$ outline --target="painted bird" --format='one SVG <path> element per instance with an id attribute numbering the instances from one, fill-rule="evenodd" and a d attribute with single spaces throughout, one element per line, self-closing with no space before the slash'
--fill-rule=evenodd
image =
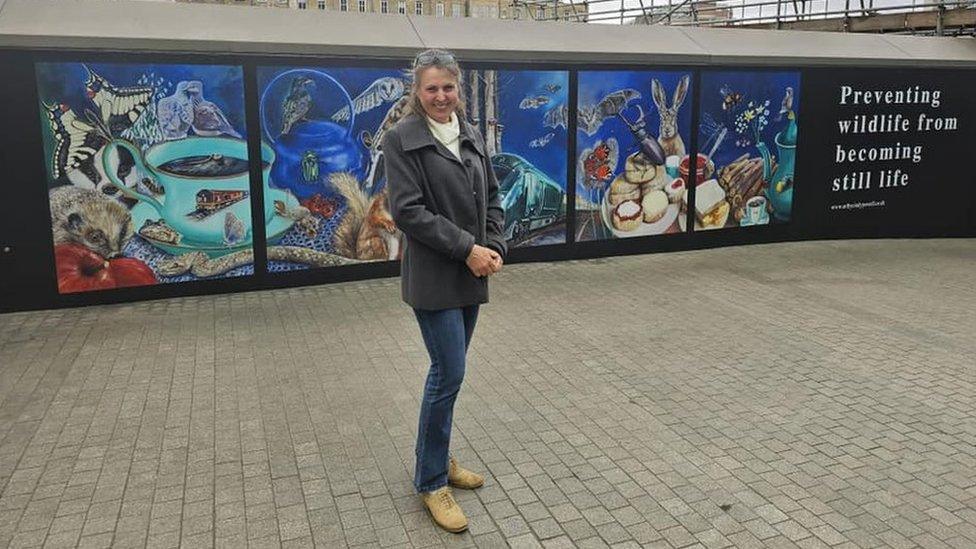
<path id="1" fill-rule="evenodd" d="M 395 102 L 405 95 L 410 82 L 394 77 L 382 77 L 373 82 L 353 100 L 354 114 L 358 115 L 383 105 Z M 350 116 L 349 108 L 347 105 L 332 115 L 331 119 L 336 122 L 344 122 L 349 120 Z"/>
<path id="2" fill-rule="evenodd" d="M 294 78 L 291 83 L 290 89 L 283 102 L 282 109 L 282 130 L 280 135 L 284 135 L 288 133 L 297 122 L 304 120 L 312 104 L 312 100 L 309 89 L 316 87 L 314 82 L 311 78 L 301 75 Z"/>
<path id="3" fill-rule="evenodd" d="M 157 116 L 161 130 L 167 140 L 185 138 L 194 120 L 194 107 L 190 95 L 186 92 L 191 82 L 181 81 L 177 84 L 175 92 L 170 96 L 160 99 L 157 105 Z"/>
<path id="4" fill-rule="evenodd" d="M 792 87 L 786 87 L 785 91 L 785 95 L 782 101 L 781 108 L 777 116 L 776 121 L 780 121 L 783 115 L 792 112 L 793 105 L 794 91 Z"/>
<path id="5" fill-rule="evenodd" d="M 242 137 L 231 125 L 224 114 L 218 106 L 203 97 L 203 84 L 199 81 L 189 81 L 186 91 L 193 104 L 194 117 L 191 126 L 196 134 L 202 136 L 212 136 L 227 135 L 237 138 Z"/>

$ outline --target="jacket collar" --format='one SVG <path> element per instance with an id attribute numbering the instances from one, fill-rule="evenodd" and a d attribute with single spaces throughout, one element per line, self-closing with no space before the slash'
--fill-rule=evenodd
<path id="1" fill-rule="evenodd" d="M 403 127 L 401 131 L 402 147 L 404 151 L 416 150 L 428 146 L 436 146 L 436 140 L 429 128 L 425 116 L 411 113 L 401 121 Z M 476 137 L 474 128 L 465 120 L 463 116 L 459 116 L 459 140 L 469 142 L 480 155 L 484 156 L 484 152 L 480 142 Z"/>

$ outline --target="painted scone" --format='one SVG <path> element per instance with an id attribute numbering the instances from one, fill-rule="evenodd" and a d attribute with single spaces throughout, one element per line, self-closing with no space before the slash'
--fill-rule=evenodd
<path id="1" fill-rule="evenodd" d="M 613 224 L 618 230 L 625 231 L 632 231 L 637 229 L 640 225 L 643 219 L 643 212 L 640 203 L 636 200 L 626 200 L 617 205 L 613 213 Z"/>
<path id="2" fill-rule="evenodd" d="M 650 182 L 657 174 L 659 168 L 649 161 L 639 152 L 635 152 L 626 158 L 624 175 L 628 182 L 636 184 L 642 184 Z"/>
<path id="3" fill-rule="evenodd" d="M 639 185 L 628 182 L 623 176 L 617 176 L 611 184 L 609 192 L 609 201 L 610 205 L 615 207 L 625 200 L 639 200 L 641 196 L 641 189 Z"/>
<path id="4" fill-rule="evenodd" d="M 645 223 L 653 223 L 659 220 L 664 216 L 669 204 L 667 197 L 664 191 L 656 190 L 645 195 L 642 200 L 643 218 Z"/>

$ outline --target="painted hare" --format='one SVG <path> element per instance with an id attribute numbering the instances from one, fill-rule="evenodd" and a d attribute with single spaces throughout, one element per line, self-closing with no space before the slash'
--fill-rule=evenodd
<path id="1" fill-rule="evenodd" d="M 682 157 L 686 154 L 685 145 L 678 131 L 678 112 L 687 94 L 691 76 L 685 75 L 680 80 L 674 92 L 673 103 L 669 106 L 664 88 L 658 79 L 652 79 L 652 95 L 660 116 L 660 131 L 658 140 L 664 151 L 666 156 L 675 155 Z"/>

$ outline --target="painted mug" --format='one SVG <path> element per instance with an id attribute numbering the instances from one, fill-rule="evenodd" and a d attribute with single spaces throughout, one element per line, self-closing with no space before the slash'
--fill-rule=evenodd
<path id="1" fill-rule="evenodd" d="M 105 172 L 114 184 L 128 197 L 144 202 L 154 208 L 167 224 L 182 235 L 188 245 L 197 244 L 208 247 L 224 245 L 225 218 L 231 212 L 242 222 L 248 233 L 244 240 L 250 240 L 252 224 L 247 141 L 226 137 L 189 137 L 181 140 L 159 142 L 143 152 L 127 141 L 116 139 L 107 144 L 102 158 Z M 155 179 L 163 188 L 163 196 L 159 199 L 130 188 L 116 176 L 114 168 L 109 165 L 110 151 L 118 147 L 127 150 L 133 157 L 138 168 Z M 269 173 L 275 157 L 273 150 L 262 142 L 262 187 L 265 198 L 264 211 L 265 224 L 271 219 L 274 213 L 273 201 L 269 200 Z"/>
<path id="2" fill-rule="evenodd" d="M 751 225 L 752 224 L 763 224 L 767 219 L 766 205 L 767 201 L 765 197 L 758 195 L 752 197 L 746 201 L 746 207 L 747 217 Z"/>

